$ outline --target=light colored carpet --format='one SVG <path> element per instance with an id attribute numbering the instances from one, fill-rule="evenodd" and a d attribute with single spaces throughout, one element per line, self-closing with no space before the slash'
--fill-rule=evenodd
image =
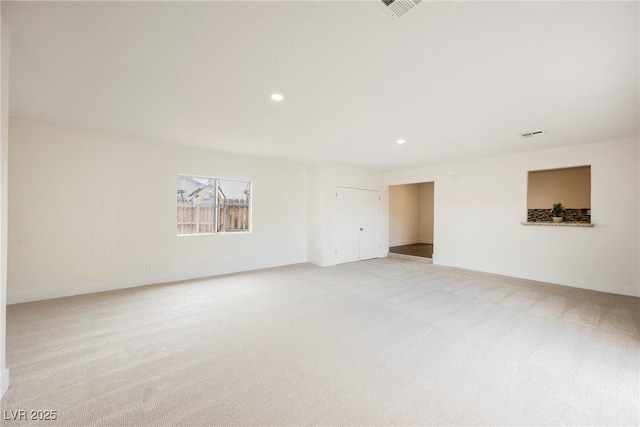
<path id="1" fill-rule="evenodd" d="M 11 387 L 1 404 L 4 415 L 9 410 L 57 410 L 58 420 L 41 425 L 562 425 L 639 425 L 639 299 L 469 273 L 398 258 L 388 258 L 325 268 L 304 264 L 208 279 L 8 306 L 8 363 L 11 370 Z M 2 421 L 3 425 L 38 423 Z"/>

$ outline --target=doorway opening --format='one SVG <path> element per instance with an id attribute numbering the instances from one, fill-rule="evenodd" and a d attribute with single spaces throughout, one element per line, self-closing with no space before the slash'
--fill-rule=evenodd
<path id="1" fill-rule="evenodd" d="M 434 251 L 434 182 L 419 183 L 389 186 L 389 254 L 432 259 Z"/>

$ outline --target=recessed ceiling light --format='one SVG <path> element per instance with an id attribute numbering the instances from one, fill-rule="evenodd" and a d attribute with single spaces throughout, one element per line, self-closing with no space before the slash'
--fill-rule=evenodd
<path id="1" fill-rule="evenodd" d="M 279 102 L 284 100 L 284 96 L 283 95 L 278 93 L 275 93 L 271 95 L 271 99 Z"/>
<path id="2" fill-rule="evenodd" d="M 397 142 L 399 144 L 403 144 L 407 141 L 403 139 L 402 139 L 398 139 Z"/>

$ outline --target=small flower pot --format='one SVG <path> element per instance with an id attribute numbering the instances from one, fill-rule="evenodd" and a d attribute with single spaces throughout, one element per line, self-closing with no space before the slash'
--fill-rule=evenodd
<path id="1" fill-rule="evenodd" d="M 554 223 L 559 223 L 563 221 L 563 217 L 552 217 L 553 224 Z"/>

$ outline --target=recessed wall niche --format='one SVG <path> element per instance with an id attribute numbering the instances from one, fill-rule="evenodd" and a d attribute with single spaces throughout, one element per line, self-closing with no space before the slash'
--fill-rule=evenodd
<path id="1" fill-rule="evenodd" d="M 555 203 L 561 203 L 564 209 L 563 217 L 565 223 L 591 223 L 591 165 L 558 169 L 529 171 L 528 176 L 527 211 L 527 222 L 552 222 L 552 216 L 551 209 Z"/>

